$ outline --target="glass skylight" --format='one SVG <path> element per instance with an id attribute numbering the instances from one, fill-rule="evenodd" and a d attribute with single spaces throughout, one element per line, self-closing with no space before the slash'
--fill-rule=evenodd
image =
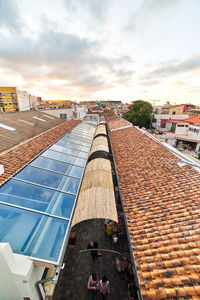
<path id="1" fill-rule="evenodd" d="M 40 260 L 50 263 L 58 264 L 62 256 L 61 249 L 64 251 L 69 233 L 71 220 L 87 159 L 90 149 L 95 129 L 93 125 L 81 123 L 58 141 L 34 160 L 0 188 L 0 242 L 6 242 L 10 243 L 13 252 L 29 256 L 33 259 Z"/>

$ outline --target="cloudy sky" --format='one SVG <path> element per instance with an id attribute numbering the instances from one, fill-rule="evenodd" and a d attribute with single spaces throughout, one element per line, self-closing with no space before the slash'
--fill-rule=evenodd
<path id="1" fill-rule="evenodd" d="M 0 0 L 0 86 L 8 85 L 15 86 L 47 99 L 119 99 L 129 102 L 135 99 L 157 99 L 162 104 L 169 100 L 172 104 L 189 102 L 200 105 L 200 0 L 194 0 L 38 0 Z"/>

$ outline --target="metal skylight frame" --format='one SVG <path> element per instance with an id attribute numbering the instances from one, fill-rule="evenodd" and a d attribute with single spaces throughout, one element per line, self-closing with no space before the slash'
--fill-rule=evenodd
<path id="1" fill-rule="evenodd" d="M 83 168 L 83 172 L 80 178 L 61 173 L 60 175 L 61 175 L 77 179 L 79 180 L 79 182 L 76 194 L 68 192 L 67 192 L 47 186 L 42 185 L 35 183 L 30 182 L 25 180 L 13 177 L 12 180 L 20 181 L 23 182 L 27 183 L 31 185 L 39 186 L 43 188 L 54 190 L 54 191 L 75 196 L 74 202 L 71 211 L 70 218 L 61 217 L 61 216 L 46 212 L 32 209 L 30 208 L 17 205 L 0 201 L 0 205 L 1 204 L 8 207 L 12 207 L 21 210 L 23 210 L 39 214 L 44 217 L 49 217 L 55 219 L 56 219 L 68 222 L 66 224 L 67 226 L 62 245 L 59 251 L 59 255 L 57 261 L 45 259 L 41 259 L 41 258 L 29 255 L 28 256 L 31 260 L 39 261 L 56 265 L 61 265 L 64 256 L 68 241 L 70 232 L 70 228 L 77 200 L 85 169 L 87 161 L 87 159 L 86 159 L 80 158 L 84 160 L 85 160 L 84 166 L 78 166 L 74 164 L 70 165 L 75 166 L 82 168 Z M 30 165 L 31 167 L 36 168 L 38 167 L 29 164 L 32 162 L 41 155 L 48 149 L 53 145 L 51 145 L 41 153 L 28 164 L 18 172 L 22 171 L 25 167 Z M 88 154 L 89 157 L 89 155 L 93 139 L 91 135 L 91 143 L 89 148 L 87 152 L 79 150 L 79 152 L 84 152 Z M 94 129 L 93 136 L 94 136 L 96 126 L 87 124 L 87 127 L 89 127 Z M 69 133 L 73 133 L 73 129 L 71 129 L 68 133 L 64 135 L 65 137 Z M 41 229 L 37 239 L 40 237 L 43 229 Z M 62 135 L 62 137 L 53 144 L 54 145 L 64 137 Z M 33 252 L 36 245 L 36 244 L 35 244 L 31 250 Z M 50 172 L 55 173 L 57 173 L 56 172 L 52 170 L 48 170 Z M 47 224 L 48 219 L 44 220 L 45 224 Z M 76 125 L 81 127 L 83 123 Z M 83 136 L 80 128 L 80 136 Z M 47 169 L 42 168 L 37 168 L 43 170 L 47 170 Z M 22 253 L 21 253 L 21 255 L 27 255 Z M 52 219 L 50 220 L 49 218 L 50 223 Z M 48 158 L 52 160 L 54 159 Z M 65 164 L 69 164 L 71 163 L 67 163 Z M 78 156 L 75 157 L 79 158 Z"/>

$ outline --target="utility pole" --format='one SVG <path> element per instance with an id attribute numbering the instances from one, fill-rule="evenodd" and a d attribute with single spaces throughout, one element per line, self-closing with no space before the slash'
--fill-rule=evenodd
<path id="1" fill-rule="evenodd" d="M 155 104 L 156 102 L 160 102 L 160 100 L 151 100 L 149 101 L 153 102 L 153 110 L 151 118 L 150 127 L 150 131 L 152 128 L 152 123 L 155 109 Z"/>

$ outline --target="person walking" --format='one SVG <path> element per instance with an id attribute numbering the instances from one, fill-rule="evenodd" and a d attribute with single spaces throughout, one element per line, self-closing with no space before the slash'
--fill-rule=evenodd
<path id="1" fill-rule="evenodd" d="M 87 287 L 90 292 L 93 297 L 94 295 L 94 300 L 98 299 L 97 298 L 97 293 L 99 289 L 99 282 L 98 277 L 94 272 L 93 274 L 89 276 L 88 283 Z"/>
<path id="2" fill-rule="evenodd" d="M 87 247 L 88 250 L 93 250 L 91 251 L 90 251 L 93 262 L 95 262 L 96 258 L 100 257 L 98 256 L 102 256 L 102 254 L 97 250 L 94 249 L 98 249 L 98 245 L 99 246 L 97 241 L 90 241 L 90 242 Z"/>
<path id="3" fill-rule="evenodd" d="M 100 292 L 102 296 L 102 299 L 105 300 L 106 300 L 107 295 L 110 294 L 110 284 L 107 278 L 105 277 L 107 276 L 103 276 L 102 280 L 100 280 Z"/>

